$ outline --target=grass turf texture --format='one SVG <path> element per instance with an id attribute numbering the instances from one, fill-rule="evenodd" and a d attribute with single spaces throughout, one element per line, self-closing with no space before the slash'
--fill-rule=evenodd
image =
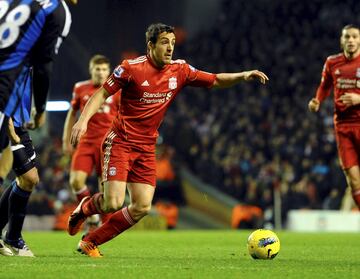
<path id="1" fill-rule="evenodd" d="M 281 251 L 274 260 L 253 260 L 247 253 L 247 238 L 251 231 L 133 231 L 127 232 L 99 248 L 105 257 L 100 259 L 92 259 L 74 252 L 80 236 L 72 237 L 60 232 L 28 232 L 23 235 L 37 258 L 8 257 L 0 256 L 0 278 L 22 278 L 26 279 L 45 278 L 140 278 L 269 278 L 360 278 L 360 234 L 302 233 L 277 232 L 281 242 Z"/>

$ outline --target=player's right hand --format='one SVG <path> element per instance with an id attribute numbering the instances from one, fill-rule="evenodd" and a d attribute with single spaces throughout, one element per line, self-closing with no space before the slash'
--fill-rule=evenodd
<path id="1" fill-rule="evenodd" d="M 85 133 L 87 129 L 87 123 L 83 123 L 83 121 L 78 120 L 74 125 L 72 129 L 70 140 L 70 142 L 75 148 L 81 138 Z"/>
<path id="2" fill-rule="evenodd" d="M 264 73 L 258 70 L 249 70 L 251 71 L 247 71 L 243 72 L 245 82 L 246 81 L 247 81 L 255 79 L 259 79 L 262 84 L 264 84 L 269 80 L 268 76 Z"/>
<path id="3" fill-rule="evenodd" d="M 11 142 L 13 143 L 11 144 L 19 144 L 21 140 L 20 138 L 15 131 L 15 129 L 12 118 L 10 117 L 8 121 L 8 125 L 7 132 Z"/>
<path id="4" fill-rule="evenodd" d="M 319 110 L 320 106 L 320 101 L 318 99 L 314 98 L 313 99 L 312 98 L 308 104 L 308 107 L 310 112 L 317 112 Z"/>
<path id="5" fill-rule="evenodd" d="M 71 145 L 69 140 L 64 140 L 62 146 L 62 150 L 64 155 L 66 155 L 71 156 L 74 150 L 73 146 Z"/>
<path id="6" fill-rule="evenodd" d="M 31 111 L 31 120 L 27 123 L 23 124 L 26 129 L 33 130 L 41 127 L 44 126 L 44 125 L 46 121 L 46 113 L 45 111 L 40 113 L 37 112 L 35 108 L 34 107 Z"/>

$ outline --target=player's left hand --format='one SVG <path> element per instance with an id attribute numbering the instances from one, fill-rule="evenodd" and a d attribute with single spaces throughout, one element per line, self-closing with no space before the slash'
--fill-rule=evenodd
<path id="1" fill-rule="evenodd" d="M 87 123 L 82 122 L 84 121 L 78 120 L 74 125 L 72 129 L 70 140 L 71 144 L 75 147 L 77 145 L 81 138 L 85 133 L 87 129 Z"/>
<path id="2" fill-rule="evenodd" d="M 31 114 L 32 118 L 29 122 L 25 124 L 25 128 L 32 130 L 42 127 L 45 124 L 46 120 L 46 113 L 45 111 L 40 113 L 37 112 L 35 108 L 33 108 Z"/>
<path id="3" fill-rule="evenodd" d="M 360 104 L 360 94 L 349 92 L 345 92 L 344 94 L 340 96 L 339 100 L 348 107 L 358 105 Z"/>
<path id="4" fill-rule="evenodd" d="M 8 121 L 8 127 L 7 132 L 9 137 L 12 144 L 19 144 L 21 140 L 20 141 L 20 137 L 16 134 L 15 129 L 12 118 L 10 117 Z"/>
<path id="5" fill-rule="evenodd" d="M 252 71 L 247 71 L 243 72 L 244 76 L 244 80 L 247 81 L 255 79 L 259 79 L 262 84 L 266 84 L 265 83 L 270 80 L 269 79 L 266 74 L 258 70 L 250 70 Z"/>

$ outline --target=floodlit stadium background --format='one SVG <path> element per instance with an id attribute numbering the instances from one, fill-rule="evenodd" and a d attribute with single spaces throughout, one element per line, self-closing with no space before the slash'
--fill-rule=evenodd
<path id="1" fill-rule="evenodd" d="M 109 57 L 114 67 L 125 58 L 143 54 L 145 50 L 145 29 L 152 22 L 163 22 L 177 27 L 177 43 L 174 58 L 182 58 L 197 68 L 211 72 L 230 72 L 256 68 L 265 72 L 270 78 L 269 85 L 243 84 L 227 90 L 185 89 L 171 107 L 160 130 L 159 152 L 168 152 L 177 175 L 175 180 L 169 183 L 159 183 L 157 201 L 174 204 L 179 218 L 175 224 L 176 228 L 253 228 L 261 226 L 299 230 L 359 230 L 359 215 L 352 212 L 351 199 L 344 199 L 346 186 L 345 179 L 338 165 L 335 142 L 333 134 L 331 97 L 322 107 L 318 116 L 307 112 L 307 102 L 314 96 L 326 56 L 339 52 L 339 37 L 342 26 L 350 23 L 359 24 L 360 5 L 356 1 L 316 0 L 259 0 L 255 1 L 229 0 L 169 1 L 123 0 L 80 0 L 78 6 L 72 8 L 73 23 L 70 35 L 61 49 L 55 66 L 50 97 L 50 101 L 70 101 L 73 83 L 88 78 L 88 61 L 93 54 L 100 53 Z M 72 201 L 68 189 L 68 159 L 61 155 L 61 134 L 66 112 L 49 112 L 47 128 L 32 134 L 39 154 L 41 183 L 32 199 L 29 214 L 33 216 L 55 216 L 62 204 Z M 38 227 L 28 222 L 27 229 L 44 229 L 40 221 Z M 154 209 L 154 218 L 162 213 Z M 95 178 L 88 183 L 97 185 Z M 329 212 L 324 210 L 340 210 L 344 211 Z M 320 210 L 316 211 L 303 211 L 303 209 Z M 300 220 L 308 220 L 305 225 Z"/>

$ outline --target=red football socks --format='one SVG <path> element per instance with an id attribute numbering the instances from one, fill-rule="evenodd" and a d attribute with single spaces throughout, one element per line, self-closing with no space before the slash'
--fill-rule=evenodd
<path id="1" fill-rule="evenodd" d="M 110 218 L 111 217 L 113 213 L 102 213 L 101 216 L 101 220 L 102 224 L 106 223 Z"/>
<path id="2" fill-rule="evenodd" d="M 89 196 L 91 196 L 89 189 L 86 186 L 80 190 L 76 192 L 75 193 L 76 197 L 79 203 L 84 197 Z"/>
<path id="3" fill-rule="evenodd" d="M 103 194 L 101 193 L 96 193 L 89 199 L 82 204 L 82 210 L 83 214 L 87 217 L 92 215 L 95 214 L 102 214 L 103 212 L 101 208 L 101 201 L 103 198 Z"/>
<path id="4" fill-rule="evenodd" d="M 86 241 L 90 241 L 96 245 L 100 245 L 114 238 L 121 233 L 131 227 L 136 223 L 130 215 L 127 207 L 124 208 L 113 213 L 108 221 L 102 225 L 102 226 L 85 236 L 83 240 Z"/>

